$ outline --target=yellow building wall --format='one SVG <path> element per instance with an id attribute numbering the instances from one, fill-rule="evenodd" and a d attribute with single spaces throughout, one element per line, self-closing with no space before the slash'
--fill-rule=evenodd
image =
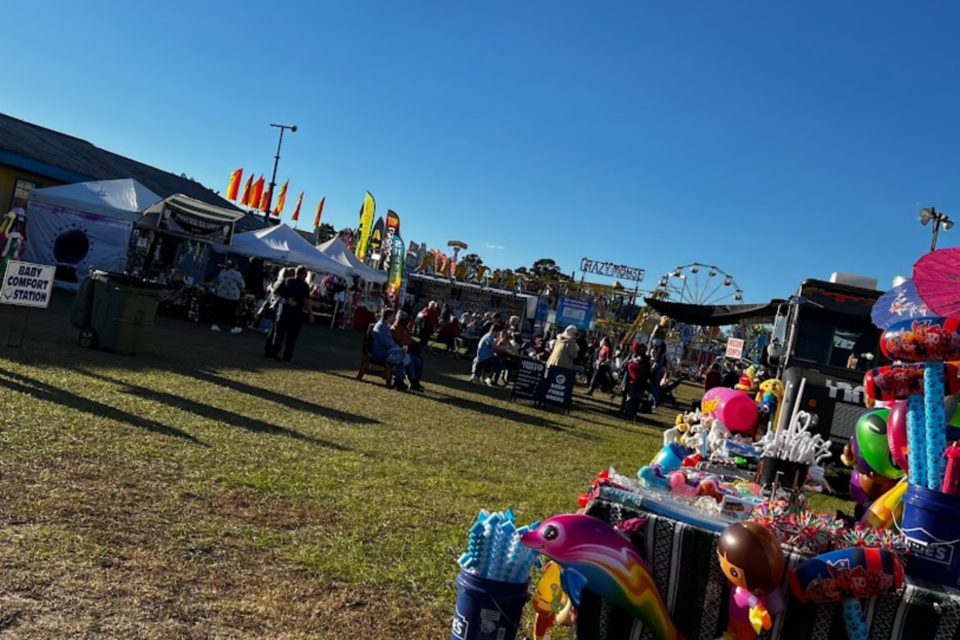
<path id="1" fill-rule="evenodd" d="M 42 188 L 64 184 L 59 181 L 18 169 L 3 165 L 0 165 L 0 215 L 5 214 L 10 208 L 12 201 L 15 186 L 18 179 L 28 180 L 37 184 L 38 188 Z"/>

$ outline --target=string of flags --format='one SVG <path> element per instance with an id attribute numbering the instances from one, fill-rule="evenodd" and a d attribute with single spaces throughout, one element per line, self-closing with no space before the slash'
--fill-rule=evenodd
<path id="1" fill-rule="evenodd" d="M 289 179 L 285 182 L 279 191 L 275 205 L 272 210 L 268 210 L 272 201 L 270 186 L 265 184 L 265 179 L 262 173 L 258 179 L 254 181 L 254 174 L 249 175 L 243 184 L 243 169 L 239 168 L 231 173 L 226 193 L 226 199 L 237 203 L 241 206 L 265 213 L 269 212 L 271 216 L 279 218 L 284 210 L 289 184 Z M 305 192 L 301 192 L 290 220 L 294 223 L 298 221 Z M 317 205 L 313 227 L 319 226 L 325 202 L 325 195 Z"/>

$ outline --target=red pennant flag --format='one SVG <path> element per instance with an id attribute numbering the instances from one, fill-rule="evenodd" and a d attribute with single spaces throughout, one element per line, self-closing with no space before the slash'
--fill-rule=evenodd
<path id="1" fill-rule="evenodd" d="M 248 204 L 251 208 L 259 209 L 261 204 L 264 191 L 264 177 L 261 175 L 259 179 L 254 183 L 253 188 Z"/>
<path id="2" fill-rule="evenodd" d="M 304 194 L 302 191 L 298 198 L 294 213 L 291 218 L 291 221 L 298 222 L 302 201 Z"/>
<path id="3" fill-rule="evenodd" d="M 280 192 L 278 197 L 277 204 L 272 213 L 273 217 L 280 217 L 285 204 L 287 190 L 289 183 L 288 179 L 281 188 Z"/>
<path id="4" fill-rule="evenodd" d="M 254 176 L 250 175 L 244 187 L 239 204 L 242 206 L 247 206 L 250 204 L 252 187 L 253 187 L 253 177 Z"/>
<path id="5" fill-rule="evenodd" d="M 316 214 L 313 227 L 315 228 L 319 226 L 325 201 L 325 195 L 319 203 L 316 209 Z"/>
<path id="6" fill-rule="evenodd" d="M 226 199 L 236 201 L 238 195 L 240 183 L 242 179 L 243 170 L 241 168 L 232 172 L 226 193 Z"/>

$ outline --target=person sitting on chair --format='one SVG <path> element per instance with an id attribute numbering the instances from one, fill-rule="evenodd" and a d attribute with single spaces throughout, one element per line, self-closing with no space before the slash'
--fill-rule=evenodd
<path id="1" fill-rule="evenodd" d="M 395 343 L 406 351 L 406 356 L 411 362 L 406 368 L 410 382 L 410 388 L 414 391 L 424 391 L 421 382 L 424 363 L 420 350 L 420 344 L 414 341 L 410 329 L 410 320 L 407 312 L 401 311 L 396 315 L 396 320 L 391 329 L 391 333 Z"/>
<path id="2" fill-rule="evenodd" d="M 403 392 L 408 388 L 404 381 L 406 366 L 411 362 L 404 350 L 393 339 L 391 327 L 395 314 L 392 308 L 386 307 L 381 310 L 381 319 L 374 325 L 371 348 L 371 355 L 375 358 L 384 360 L 392 370 L 395 381 L 391 387 Z"/>
<path id="3" fill-rule="evenodd" d="M 478 372 L 479 373 L 486 369 L 492 369 L 493 373 L 493 381 L 484 375 L 484 382 L 489 386 L 493 386 L 503 369 L 503 364 L 496 354 L 497 348 L 496 344 L 500 333 L 502 330 L 502 325 L 492 325 L 488 333 L 479 342 L 477 348 L 477 354 L 473 362 L 470 382 L 479 382 Z"/>
<path id="4" fill-rule="evenodd" d="M 441 319 L 440 328 L 438 334 L 438 341 L 446 346 L 448 351 L 453 352 L 456 348 L 455 341 L 456 337 L 460 335 L 460 326 L 458 321 L 452 315 L 448 310 Z"/>

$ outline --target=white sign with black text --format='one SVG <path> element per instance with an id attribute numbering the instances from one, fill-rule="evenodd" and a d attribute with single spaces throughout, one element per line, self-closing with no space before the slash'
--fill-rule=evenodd
<path id="1" fill-rule="evenodd" d="M 0 304 L 42 308 L 48 308 L 54 282 L 55 266 L 16 261 L 10 261 L 7 266 L 0 289 Z"/>

